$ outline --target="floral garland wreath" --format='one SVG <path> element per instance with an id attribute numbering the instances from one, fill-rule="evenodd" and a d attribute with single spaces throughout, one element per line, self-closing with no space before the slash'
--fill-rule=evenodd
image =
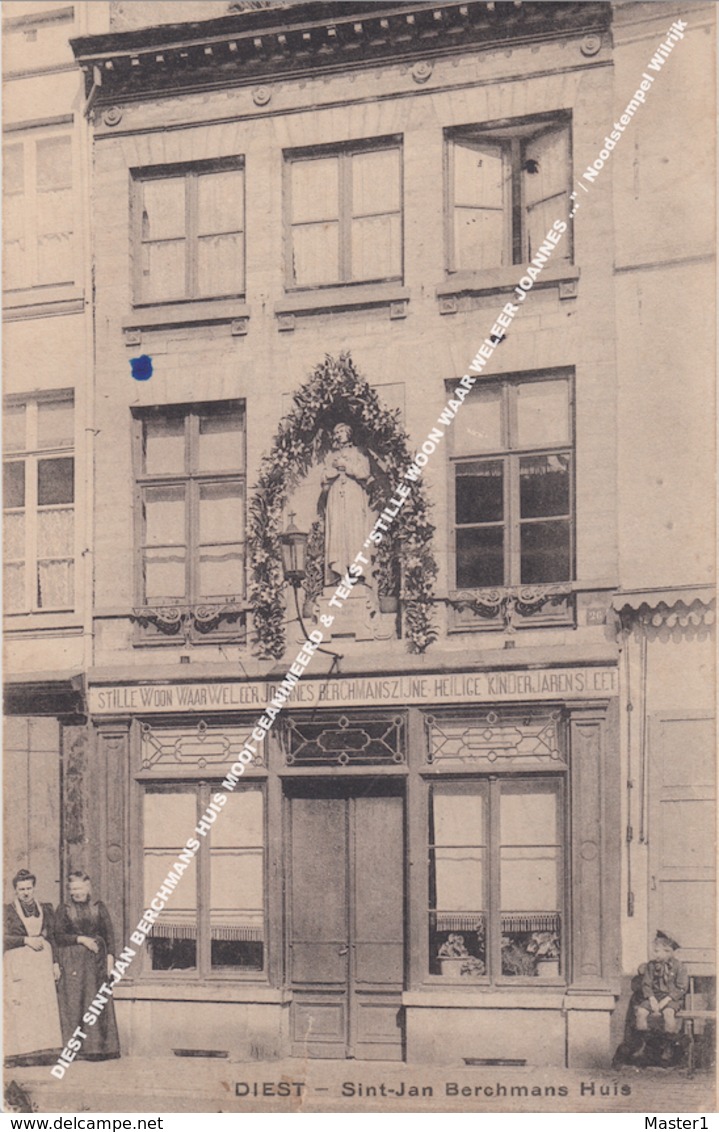
<path id="1" fill-rule="evenodd" d="M 280 537 L 283 508 L 293 487 L 329 451 L 333 424 L 341 419 L 353 429 L 353 442 L 373 452 L 379 471 L 370 487 L 369 506 L 378 513 L 386 505 L 412 460 L 408 445 L 409 437 L 398 422 L 398 412 L 383 408 L 376 393 L 356 370 L 348 352 L 335 359 L 328 355 L 293 397 L 293 407 L 281 421 L 270 451 L 261 462 L 259 476 L 249 508 L 248 544 L 251 574 L 250 596 L 260 656 L 281 659 L 285 650 L 285 609 L 282 595 L 285 584 L 281 564 Z M 428 519 L 429 505 L 421 484 L 415 485 L 376 551 L 376 568 L 380 588 L 390 592 L 401 578 L 405 633 L 410 651 L 423 652 L 437 637 L 431 621 L 434 579 L 438 570 L 430 549 L 434 528 Z"/>

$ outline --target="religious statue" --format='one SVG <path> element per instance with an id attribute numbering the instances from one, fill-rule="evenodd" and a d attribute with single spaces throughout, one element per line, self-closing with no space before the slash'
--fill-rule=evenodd
<path id="1" fill-rule="evenodd" d="M 368 487 L 371 480 L 369 459 L 366 453 L 352 444 L 352 429 L 347 423 L 338 423 L 332 431 L 332 446 L 322 470 L 322 484 L 325 503 L 325 585 L 334 585 L 346 572 L 350 564 L 355 562 L 356 554 L 362 550 L 372 525 L 371 514 L 368 503 Z"/>

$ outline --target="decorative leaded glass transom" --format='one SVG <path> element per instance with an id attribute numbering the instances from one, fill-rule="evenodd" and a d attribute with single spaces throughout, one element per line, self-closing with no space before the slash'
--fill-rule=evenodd
<path id="1" fill-rule="evenodd" d="M 506 769 L 514 762 L 521 762 L 521 768 L 554 766 L 563 767 L 565 762 L 561 747 L 561 712 L 556 710 L 527 714 L 512 710 L 496 710 L 469 716 L 456 717 L 429 715 L 425 717 L 428 740 L 428 762 L 434 764 L 451 761 L 470 764 L 474 767 Z"/>
<path id="2" fill-rule="evenodd" d="M 323 714 L 322 720 L 306 720 L 287 718 L 283 738 L 286 765 L 336 765 L 340 766 L 398 764 L 405 762 L 404 720 L 400 716 L 379 718 L 361 717 L 350 719 L 344 715 L 328 716 Z"/>
<path id="3" fill-rule="evenodd" d="M 195 771 L 217 772 L 224 775 L 232 764 L 236 762 L 250 736 L 251 726 L 210 725 L 201 719 L 197 724 L 170 728 L 160 727 L 156 728 L 146 722 L 141 723 L 140 768 L 142 772 L 166 775 L 180 772 Z M 261 766 L 265 764 L 261 747 L 248 766 Z"/>

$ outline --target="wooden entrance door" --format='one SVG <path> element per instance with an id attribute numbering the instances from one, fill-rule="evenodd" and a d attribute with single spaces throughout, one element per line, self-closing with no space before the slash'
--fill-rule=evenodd
<path id="1" fill-rule="evenodd" d="M 293 992 L 291 1012 L 292 1053 L 296 1056 L 401 1060 L 403 1055 L 401 996 L 404 974 L 403 796 L 395 786 L 362 782 L 342 783 L 316 780 L 287 787 L 290 833 L 288 840 L 288 980 Z"/>

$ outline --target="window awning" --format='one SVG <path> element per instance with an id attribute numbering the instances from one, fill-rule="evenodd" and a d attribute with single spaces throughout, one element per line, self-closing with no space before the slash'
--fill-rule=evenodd
<path id="1" fill-rule="evenodd" d="M 641 620 L 658 627 L 664 624 L 670 628 L 678 626 L 683 628 L 689 626 L 709 625 L 714 624 L 716 592 L 711 586 L 697 586 L 636 590 L 618 590 L 612 599 L 612 607 L 627 620 Z"/>

